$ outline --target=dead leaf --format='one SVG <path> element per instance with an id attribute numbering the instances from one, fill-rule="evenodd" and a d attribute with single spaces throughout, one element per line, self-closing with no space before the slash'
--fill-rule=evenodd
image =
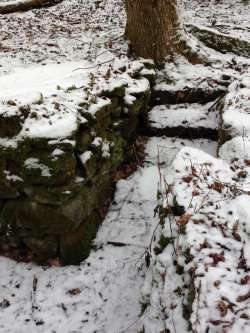
<path id="1" fill-rule="evenodd" d="M 178 225 L 183 226 L 187 224 L 192 216 L 191 214 L 183 214 L 178 221 Z"/>
<path id="2" fill-rule="evenodd" d="M 211 253 L 210 252 L 209 257 L 213 259 L 213 265 L 216 266 L 217 266 L 217 265 L 220 261 L 225 262 L 224 252 L 223 251 L 220 253 Z"/>
<path id="3" fill-rule="evenodd" d="M 73 296 L 80 294 L 81 292 L 80 288 L 75 288 L 70 290 L 67 292 L 67 293 Z"/>
<path id="4" fill-rule="evenodd" d="M 225 303 L 227 302 L 225 302 L 221 300 L 222 301 L 219 301 L 217 305 L 217 309 L 219 310 L 221 317 L 225 317 L 227 313 L 228 309 L 228 304 Z"/>
<path id="5" fill-rule="evenodd" d="M 235 240 L 240 241 L 241 241 L 241 237 L 237 231 L 238 231 L 238 227 L 239 223 L 237 220 L 233 226 L 232 234 Z"/>
<path id="6" fill-rule="evenodd" d="M 236 300 L 238 302 L 243 302 L 250 298 L 250 290 L 244 295 L 238 296 Z"/>
<path id="7" fill-rule="evenodd" d="M 193 177 L 194 176 L 186 176 L 182 178 L 183 181 L 187 183 L 190 183 L 192 181 Z"/>
<path id="8" fill-rule="evenodd" d="M 223 188 L 225 187 L 224 184 L 215 181 L 211 186 L 210 184 L 210 188 L 218 192 L 219 193 L 221 193 Z"/>

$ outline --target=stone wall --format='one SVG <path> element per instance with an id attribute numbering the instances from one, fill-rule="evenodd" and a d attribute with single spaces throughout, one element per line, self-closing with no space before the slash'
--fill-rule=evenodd
<path id="1" fill-rule="evenodd" d="M 133 79 L 126 74 L 126 78 L 113 85 L 111 79 L 98 95 L 79 88 L 72 87 L 66 91 L 59 90 L 58 94 L 45 98 L 41 97 L 25 106 L 16 100 L 9 100 L 3 104 L 0 119 L 0 242 L 1 252 L 7 255 L 16 251 L 20 254 L 30 252 L 34 261 L 42 262 L 57 256 L 66 264 L 75 264 L 87 257 L 90 250 L 91 242 L 103 217 L 102 210 L 112 193 L 112 179 L 121 164 L 131 159 L 131 149 L 142 113 L 146 111 L 150 94 L 149 83 L 137 73 Z M 59 129 L 53 126 L 53 120 L 60 127 L 60 119 L 55 118 L 61 112 L 64 119 L 74 114 L 76 121 L 72 130 L 72 122 L 65 131 L 66 135 L 52 135 Z M 51 130 L 48 135 L 46 131 L 47 122 L 43 125 L 42 121 L 51 121 Z M 62 94 L 67 101 L 67 105 L 60 102 Z M 67 106 L 74 100 L 74 106 Z M 35 137 L 31 135 L 34 129 L 36 133 Z M 51 104 L 54 111 L 50 112 Z M 42 124 L 38 129 L 36 124 Z M 40 129 L 42 134 L 38 135 Z"/>

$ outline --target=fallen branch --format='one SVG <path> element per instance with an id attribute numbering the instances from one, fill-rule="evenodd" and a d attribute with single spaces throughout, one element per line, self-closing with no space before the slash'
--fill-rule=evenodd
<path id="1" fill-rule="evenodd" d="M 14 1 L 9 1 L 1 3 L 0 4 L 0 14 L 7 14 L 15 12 L 25 11 L 30 10 L 36 8 L 52 6 L 62 1 L 63 0 L 21 0 L 17 1 L 13 0 Z"/>

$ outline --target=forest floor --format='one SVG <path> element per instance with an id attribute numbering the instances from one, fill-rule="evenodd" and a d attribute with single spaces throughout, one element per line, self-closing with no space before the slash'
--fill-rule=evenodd
<path id="1" fill-rule="evenodd" d="M 30 263 L 17 263 L 13 260 L 0 257 L 0 333 L 23 333 L 27 331 L 38 333 L 137 333 L 144 327 L 147 333 L 159 333 L 163 328 L 163 311 L 142 315 L 142 288 L 152 271 L 145 266 L 145 255 L 151 243 L 159 219 L 154 212 L 158 203 L 157 196 L 160 181 L 159 164 L 169 183 L 175 182 L 171 164 L 182 147 L 195 147 L 215 157 L 217 153 L 217 142 L 208 138 L 184 139 L 177 137 L 156 136 L 152 134 L 145 146 L 145 158 L 142 166 L 127 179 L 118 181 L 114 199 L 96 237 L 89 258 L 79 266 L 57 267 L 43 267 Z M 33 92 L 51 93 L 58 85 L 72 85 L 78 80 L 83 80 L 92 69 L 98 66 L 108 66 L 103 63 L 126 53 L 127 46 L 123 39 L 125 16 L 122 0 L 66 0 L 52 7 L 5 15 L 0 15 L 0 98 L 19 96 L 29 97 Z M 175 64 L 169 65 L 161 72 L 155 88 L 159 91 L 179 91 L 186 87 L 193 88 L 201 87 L 206 90 L 212 90 L 220 86 L 223 74 L 238 79 L 245 71 L 249 70 L 250 60 L 230 54 L 223 55 L 212 51 L 211 56 L 217 61 L 211 66 L 191 66 L 181 59 Z M 246 40 L 250 40 L 250 4 L 246 5 L 241 1 L 208 1 L 194 0 L 181 2 L 185 24 L 193 23 Z M 155 106 L 150 115 L 150 120 L 157 130 L 183 125 L 183 120 L 190 127 L 197 122 L 205 128 L 213 129 L 218 127 L 218 116 L 207 117 L 205 109 L 197 115 L 197 104 L 182 104 L 180 108 L 174 107 L 179 114 L 175 120 L 167 111 L 174 106 Z M 182 326 L 176 327 L 175 322 L 182 324 L 180 310 L 172 321 L 171 333 L 187 333 L 188 327 Z M 240 333 L 236 330 L 222 330 L 215 325 L 209 332 L 218 333 Z M 154 294 L 154 302 L 158 303 L 157 292 L 161 292 L 160 287 Z M 171 85 L 165 79 L 170 78 L 175 83 Z M 111 242 L 122 243 L 124 246 L 116 246 Z M 158 318 L 157 323 L 153 322 L 153 318 Z M 204 329 L 196 332 L 205 333 Z M 159 309 L 156 303 L 154 310 Z"/>

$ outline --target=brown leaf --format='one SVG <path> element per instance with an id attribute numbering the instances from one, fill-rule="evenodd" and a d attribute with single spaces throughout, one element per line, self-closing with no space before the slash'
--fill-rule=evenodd
<path id="1" fill-rule="evenodd" d="M 202 219 L 193 219 L 192 222 L 196 225 L 200 224 L 204 224 L 206 222 Z"/>
<path id="2" fill-rule="evenodd" d="M 241 172 L 237 172 L 239 173 L 237 174 L 239 178 L 246 178 L 247 174 L 247 172 L 243 170 L 239 171 Z"/>
<path id="3" fill-rule="evenodd" d="M 81 292 L 80 288 L 75 288 L 70 290 L 67 292 L 67 293 L 73 296 L 80 294 Z"/>
<path id="4" fill-rule="evenodd" d="M 239 224 L 237 220 L 233 226 L 232 234 L 235 240 L 240 241 L 241 241 L 241 238 L 237 231 L 238 231 L 238 226 Z"/>
<path id="5" fill-rule="evenodd" d="M 238 302 L 243 302 L 250 298 L 250 290 L 244 295 L 238 296 L 236 300 Z"/>
<path id="6" fill-rule="evenodd" d="M 192 166 L 191 171 L 192 169 L 192 175 L 196 177 L 198 176 L 196 169 Z"/>
<path id="7" fill-rule="evenodd" d="M 214 282 L 214 286 L 217 288 L 220 286 L 221 282 L 222 281 L 217 280 Z"/>
<path id="8" fill-rule="evenodd" d="M 191 214 L 183 214 L 178 221 L 178 225 L 182 226 L 187 224 L 192 216 Z"/>
<path id="9" fill-rule="evenodd" d="M 192 196 L 198 196 L 200 193 L 196 190 L 195 189 L 192 193 Z"/>
<path id="10" fill-rule="evenodd" d="M 245 313 L 242 313 L 240 317 L 240 318 L 248 320 L 250 319 L 249 315 Z"/>
<path id="11" fill-rule="evenodd" d="M 220 261 L 225 262 L 224 252 L 220 252 L 222 253 L 211 253 L 210 252 L 209 257 L 213 259 L 213 263 L 215 267 Z"/>
<path id="12" fill-rule="evenodd" d="M 182 178 L 183 181 L 187 183 L 190 183 L 192 181 L 193 177 L 194 176 L 186 176 Z"/>
<path id="13" fill-rule="evenodd" d="M 246 275 L 245 277 L 241 279 L 241 284 L 243 285 L 250 284 L 250 275 Z"/>
<path id="14" fill-rule="evenodd" d="M 220 320 L 210 320 L 210 323 L 215 326 L 217 326 L 221 324 L 223 322 Z"/>
<path id="15" fill-rule="evenodd" d="M 219 301 L 217 305 L 217 309 L 219 310 L 221 317 L 225 317 L 227 313 L 228 309 L 228 303 L 227 305 L 224 301 L 220 300 L 222 301 Z"/>
<path id="16" fill-rule="evenodd" d="M 215 181 L 211 186 L 210 184 L 210 188 L 220 193 L 221 193 L 223 188 L 224 188 L 224 184 L 223 184 L 219 182 L 217 182 Z"/>

